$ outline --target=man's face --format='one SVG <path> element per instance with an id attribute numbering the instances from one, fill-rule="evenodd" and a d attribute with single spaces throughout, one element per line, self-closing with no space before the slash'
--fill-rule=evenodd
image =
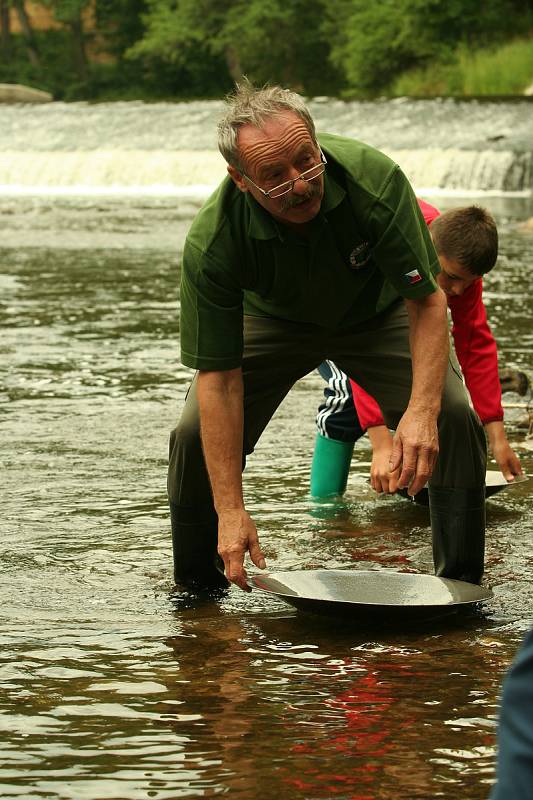
<path id="1" fill-rule="evenodd" d="M 248 177 L 258 186 L 267 191 L 286 181 L 291 180 L 322 161 L 320 151 L 300 116 L 292 112 L 286 112 L 266 121 L 261 129 L 247 124 L 240 129 L 238 139 L 241 161 Z M 289 225 L 299 225 L 311 221 L 319 212 L 324 190 L 324 180 L 323 175 L 309 182 L 301 180 L 296 181 L 291 191 L 277 198 L 268 198 L 248 181 L 244 175 L 232 166 L 228 166 L 228 172 L 240 190 L 251 194 L 259 204 L 280 222 Z"/>
<path id="2" fill-rule="evenodd" d="M 461 296 L 465 290 L 476 281 L 480 279 L 480 276 L 474 274 L 461 265 L 455 260 L 449 259 L 442 255 L 438 255 L 441 268 L 441 272 L 437 276 L 437 283 L 447 296 Z"/>

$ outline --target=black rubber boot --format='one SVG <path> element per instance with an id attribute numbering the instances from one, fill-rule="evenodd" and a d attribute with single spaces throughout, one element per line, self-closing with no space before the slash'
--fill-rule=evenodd
<path id="1" fill-rule="evenodd" d="M 434 568 L 437 576 L 461 580 L 475 584 L 480 584 L 484 569 L 485 521 L 485 488 L 473 489 L 439 488 L 429 487 L 429 499 L 432 535 Z"/>
<path id="2" fill-rule="evenodd" d="M 169 502 L 170 509 L 173 547 L 174 575 L 175 580 L 178 585 L 196 592 L 202 592 L 226 588 L 230 585 L 224 575 L 223 562 L 217 552 L 217 519 L 215 515 L 208 519 L 198 519 L 197 509 L 181 508 Z"/>

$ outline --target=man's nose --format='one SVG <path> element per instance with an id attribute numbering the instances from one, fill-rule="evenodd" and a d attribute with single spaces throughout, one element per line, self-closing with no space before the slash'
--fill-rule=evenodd
<path id="1" fill-rule="evenodd" d="M 308 182 L 300 177 L 299 177 L 294 180 L 293 188 L 293 192 L 297 194 L 305 194 L 309 191 L 309 186 Z"/>

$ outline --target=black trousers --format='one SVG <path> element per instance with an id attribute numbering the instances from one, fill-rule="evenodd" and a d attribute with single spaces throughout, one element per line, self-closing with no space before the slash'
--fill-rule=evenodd
<path id="1" fill-rule="evenodd" d="M 297 380 L 316 369 L 326 358 L 333 361 L 378 401 L 388 426 L 394 429 L 403 415 L 410 397 L 412 378 L 407 312 L 403 302 L 372 319 L 346 329 L 329 330 L 319 326 L 259 317 L 245 316 L 243 373 L 244 387 L 244 442 L 243 465 L 282 400 Z M 182 519 L 186 525 L 179 536 L 191 537 L 194 557 L 212 562 L 216 547 L 216 516 L 200 438 L 200 426 L 195 379 L 187 395 L 181 419 L 170 437 L 168 494 L 173 510 L 173 521 Z M 471 409 L 458 367 L 449 361 L 439 418 L 439 455 L 429 486 L 484 490 L 486 463 L 486 442 L 483 428 L 475 412 Z M 196 524 L 215 529 L 214 535 L 194 542 Z"/>

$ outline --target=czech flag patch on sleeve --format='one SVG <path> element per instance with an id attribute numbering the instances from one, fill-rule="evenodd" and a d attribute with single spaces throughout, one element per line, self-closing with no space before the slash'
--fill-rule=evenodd
<path id="1" fill-rule="evenodd" d="M 422 281 L 422 277 L 416 268 L 413 270 L 404 274 L 404 278 L 407 283 L 411 285 L 415 284 Z"/>

